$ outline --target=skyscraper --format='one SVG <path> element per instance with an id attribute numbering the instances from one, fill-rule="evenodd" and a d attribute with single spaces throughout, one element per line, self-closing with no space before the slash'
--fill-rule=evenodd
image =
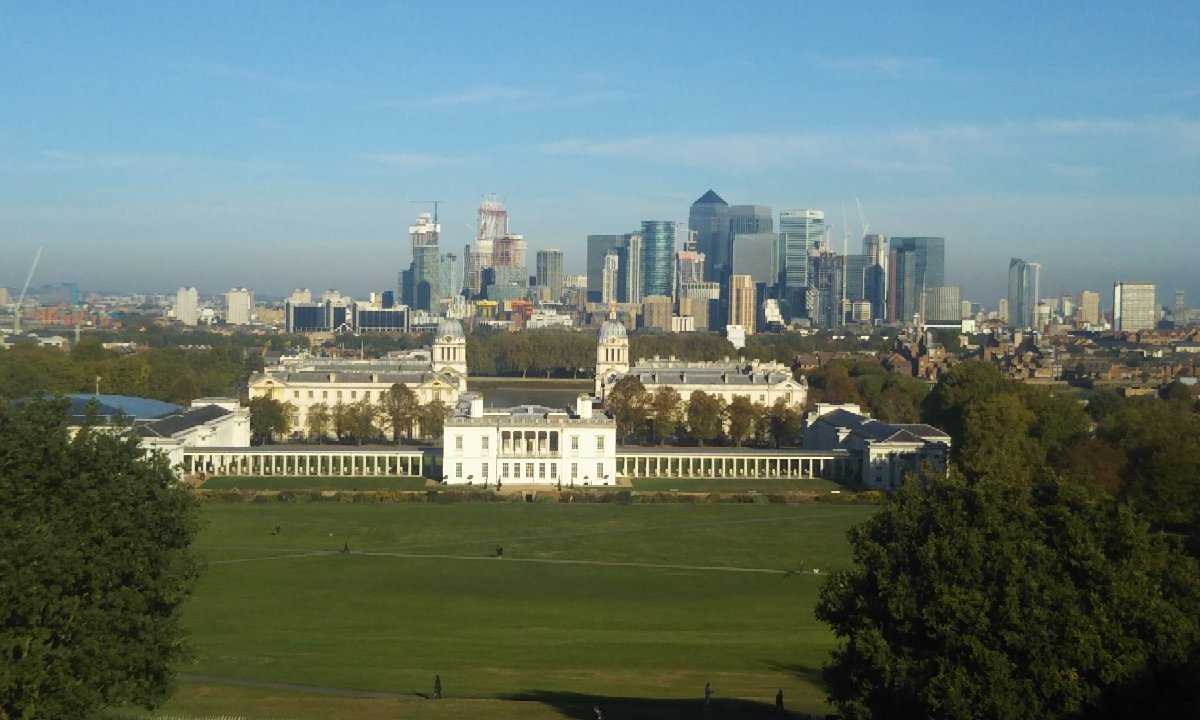
<path id="1" fill-rule="evenodd" d="M 1029 329 L 1035 327 L 1034 318 L 1035 310 L 1039 300 L 1039 290 L 1041 265 L 1012 257 L 1009 267 L 1008 301 L 1009 315 L 1009 324 L 1018 329 Z"/>
<path id="2" fill-rule="evenodd" d="M 198 299 L 198 292 L 195 287 L 180 287 L 177 292 L 175 317 L 181 323 L 185 325 L 194 326 L 198 323 L 199 314 Z"/>
<path id="3" fill-rule="evenodd" d="M 560 302 L 563 294 L 563 254 L 561 250 L 550 248 L 537 251 L 536 258 L 536 281 L 538 285 L 549 288 L 550 295 L 554 302 Z"/>
<path id="4" fill-rule="evenodd" d="M 1119 282 L 1114 284 L 1113 309 L 1114 329 L 1118 331 L 1135 331 L 1155 328 L 1157 317 L 1157 309 L 1155 296 L 1156 288 L 1153 283 L 1133 282 Z"/>
<path id="5" fill-rule="evenodd" d="M 1174 294 L 1174 303 L 1172 313 L 1172 319 L 1176 327 L 1183 327 L 1189 324 L 1189 311 L 1184 290 L 1177 290 Z"/>
<path id="6" fill-rule="evenodd" d="M 477 233 L 475 241 L 468 246 L 465 254 L 466 260 L 465 288 L 472 295 L 479 295 L 483 290 L 483 271 L 492 267 L 495 240 L 509 236 L 508 216 L 504 205 L 496 199 L 496 195 L 492 194 L 484 197 L 477 212 Z"/>
<path id="7" fill-rule="evenodd" d="M 1079 322 L 1088 325 L 1099 325 L 1100 321 L 1099 304 L 1099 293 L 1091 291 L 1083 290 L 1078 294 L 1076 315 Z"/>
<path id="8" fill-rule="evenodd" d="M 758 311 L 756 297 L 756 285 L 753 278 L 748 275 L 733 274 L 730 279 L 729 304 L 729 324 L 743 326 L 748 336 L 756 331 L 756 320 Z"/>
<path id="9" fill-rule="evenodd" d="M 617 284 L 617 300 L 626 303 L 640 303 L 643 297 L 641 267 L 642 237 L 640 233 L 630 233 L 622 236 L 622 245 L 615 249 L 619 262 Z"/>
<path id="10" fill-rule="evenodd" d="M 642 221 L 642 248 L 641 259 L 642 291 L 643 297 L 654 295 L 671 297 L 674 289 L 672 275 L 675 243 L 676 225 L 675 221 Z"/>
<path id="11" fill-rule="evenodd" d="M 245 288 L 233 288 L 225 295 L 226 306 L 225 320 L 227 324 L 236 325 L 246 325 L 250 323 L 254 303 L 253 292 Z"/>
<path id="12" fill-rule="evenodd" d="M 688 228 L 696 233 L 697 250 L 706 256 L 706 279 L 720 281 L 722 273 L 726 272 L 729 260 L 729 232 L 730 208 L 722 198 L 710 189 L 693 203 L 689 213 Z"/>
<path id="13" fill-rule="evenodd" d="M 783 290 L 788 300 L 792 303 L 793 313 L 797 314 L 805 308 L 804 296 L 810 285 L 810 256 L 818 247 L 825 234 L 825 222 L 824 211 L 807 209 L 782 211 L 780 215 L 780 260 Z"/>
<path id="14" fill-rule="evenodd" d="M 863 236 L 863 248 L 862 253 L 867 259 L 867 263 L 864 269 L 864 299 L 870 303 L 871 319 L 883 320 L 886 316 L 887 298 L 887 276 L 888 256 L 886 238 L 879 234 L 868 234 Z"/>
<path id="15" fill-rule="evenodd" d="M 905 323 L 911 322 L 915 316 L 922 314 L 921 306 L 926 288 L 944 287 L 944 237 L 893 237 L 890 241 L 890 254 L 892 266 L 889 270 L 889 294 L 894 293 L 894 320 Z"/>
<path id="16" fill-rule="evenodd" d="M 601 292 L 601 302 L 608 304 L 618 302 L 618 284 L 619 268 L 618 249 L 612 249 L 605 255 L 602 273 Z"/>
<path id="17" fill-rule="evenodd" d="M 602 302 L 603 279 L 606 266 L 606 256 L 610 250 L 614 250 L 625 245 L 626 241 L 623 235 L 587 235 L 586 257 L 587 301 L 592 302 Z"/>
<path id="18" fill-rule="evenodd" d="M 777 284 L 779 276 L 778 258 L 779 234 L 768 231 L 759 233 L 740 233 L 733 236 L 731 259 L 731 273 L 735 275 L 746 275 L 752 278 L 755 284 L 771 288 Z"/>
<path id="19" fill-rule="evenodd" d="M 439 247 L 440 225 L 434 222 L 431 213 L 420 213 L 414 224 L 409 226 L 412 251 L 412 261 L 408 272 L 403 274 L 403 285 L 400 289 L 401 302 L 417 309 L 428 310 L 432 309 L 434 300 L 441 297 Z"/>

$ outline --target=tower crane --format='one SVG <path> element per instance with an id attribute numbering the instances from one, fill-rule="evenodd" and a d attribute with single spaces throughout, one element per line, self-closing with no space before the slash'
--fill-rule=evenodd
<path id="1" fill-rule="evenodd" d="M 433 208 L 433 220 L 436 225 L 438 222 L 438 206 L 446 201 L 443 200 L 415 200 L 411 203 L 418 204 L 432 204 Z"/>
<path id="2" fill-rule="evenodd" d="M 23 302 L 26 296 L 29 286 L 43 250 L 43 248 L 39 247 L 32 264 L 29 270 L 17 302 L 13 309 L 13 328 L 14 334 L 20 334 L 21 331 L 20 324 Z"/>

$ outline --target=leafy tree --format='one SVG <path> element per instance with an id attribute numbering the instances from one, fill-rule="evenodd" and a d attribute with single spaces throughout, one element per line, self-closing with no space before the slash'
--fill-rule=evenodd
<path id="1" fill-rule="evenodd" d="M 875 517 L 849 531 L 855 566 L 831 576 L 822 588 L 817 613 L 841 641 L 825 671 L 830 698 L 845 718 L 970 718 L 1183 717 L 1180 707 L 1195 709 L 1196 651 L 1200 644 L 1200 577 L 1196 563 L 1147 530 L 1133 513 L 1085 487 L 1044 473 L 1033 480 L 995 476 L 975 483 L 954 472 L 948 477 L 933 474 L 906 484 Z M 1124 714 L 1141 704 L 1155 705 L 1162 712 Z"/>
<path id="2" fill-rule="evenodd" d="M 976 360 L 971 360 L 957 364 L 944 373 L 936 386 L 925 399 L 923 416 L 926 422 L 947 432 L 952 438 L 955 451 L 961 446 L 965 431 L 965 416 L 969 405 L 976 402 L 984 402 L 999 394 L 1014 392 L 1014 384 L 1006 378 L 993 365 Z"/>
<path id="3" fill-rule="evenodd" d="M 1189 522 L 1200 507 L 1200 418 L 1185 405 L 1146 397 L 1124 403 L 1121 408 L 1101 422 L 1098 432 L 1099 438 L 1123 452 L 1126 461 L 1121 470 L 1121 484 L 1119 496 L 1130 503 L 1156 525 L 1171 525 Z"/>
<path id="4" fill-rule="evenodd" d="M 164 456 L 146 457 L 136 441 L 88 427 L 69 437 L 65 402 L 37 400 L 18 406 L 0 403 L 0 586 L 0 717 L 12 720 L 92 717 L 108 707 L 132 703 L 153 709 L 171 694 L 175 664 L 189 654 L 177 610 L 192 590 L 199 564 L 188 550 L 197 530 L 195 500 L 178 485 Z"/>
<path id="5" fill-rule="evenodd" d="M 616 422 L 618 437 L 627 440 L 635 431 L 646 423 L 649 416 L 650 397 L 640 379 L 632 375 L 627 375 L 619 380 L 607 394 L 604 403 Z"/>
<path id="6" fill-rule="evenodd" d="M 1035 416 L 1025 408 L 1019 397 L 1013 394 L 1002 394 L 985 401 L 974 401 L 967 406 L 959 456 L 959 466 L 967 477 L 974 479 L 993 476 L 1030 478 L 1043 459 L 1039 447 L 1029 434 Z"/>
<path id="7" fill-rule="evenodd" d="M 762 415 L 762 406 L 752 402 L 745 396 L 735 396 L 728 408 L 727 413 L 729 421 L 729 435 L 738 447 L 741 447 L 744 441 L 754 436 L 756 428 Z"/>
<path id="8" fill-rule="evenodd" d="M 346 417 L 346 434 L 353 438 L 360 446 L 363 441 L 376 437 L 378 433 L 376 423 L 378 412 L 377 406 L 366 397 L 347 406 Z"/>
<path id="9" fill-rule="evenodd" d="M 351 406 L 338 402 L 331 408 L 331 421 L 335 435 L 340 442 L 351 436 L 353 420 Z"/>
<path id="10" fill-rule="evenodd" d="M 399 444 L 402 430 L 411 439 L 412 427 L 416 420 L 419 410 L 419 403 L 415 394 L 406 384 L 396 383 L 385 393 L 380 397 L 380 410 L 392 432 L 394 442 Z"/>
<path id="11" fill-rule="evenodd" d="M 290 426 L 290 421 L 295 411 L 294 407 L 289 403 L 283 402 L 267 397 L 260 397 L 249 400 L 251 434 L 261 442 L 271 440 L 274 436 L 286 433 Z"/>
<path id="12" fill-rule="evenodd" d="M 1087 438 L 1091 424 L 1084 407 L 1073 394 L 1060 394 L 1039 386 L 1023 384 L 1018 387 L 1023 403 L 1032 413 L 1034 419 L 1029 431 L 1038 444 L 1044 456 L 1053 462 L 1070 447 Z"/>
<path id="13" fill-rule="evenodd" d="M 332 422 L 332 416 L 329 408 L 326 403 L 318 403 L 309 407 L 306 422 L 306 430 L 309 437 L 317 439 L 318 443 L 322 443 L 331 430 Z"/>
<path id="14" fill-rule="evenodd" d="M 720 434 L 725 422 L 725 401 L 722 397 L 710 395 L 702 391 L 694 391 L 689 398 L 686 409 L 686 415 L 689 431 L 702 447 L 706 441 L 712 440 Z"/>
<path id="15" fill-rule="evenodd" d="M 799 411 L 793 407 L 783 398 L 779 398 L 766 413 L 766 417 L 769 434 L 777 449 L 784 444 L 790 444 L 796 441 L 803 419 Z"/>
<path id="16" fill-rule="evenodd" d="M 435 400 L 422 407 L 419 416 L 419 420 L 423 436 L 437 440 L 442 438 L 445 421 L 450 417 L 451 409 L 446 403 L 440 400 Z"/>
<path id="17" fill-rule="evenodd" d="M 650 403 L 650 407 L 652 414 L 651 424 L 654 436 L 661 446 L 677 430 L 682 421 L 683 407 L 681 396 L 673 387 L 665 385 L 660 387 L 653 393 Z"/>

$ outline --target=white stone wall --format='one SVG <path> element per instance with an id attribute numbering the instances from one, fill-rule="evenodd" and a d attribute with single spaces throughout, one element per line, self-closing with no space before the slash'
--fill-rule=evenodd
<path id="1" fill-rule="evenodd" d="M 548 418 L 541 421 L 498 415 L 481 418 L 451 420 L 445 425 L 443 473 L 448 484 L 494 485 L 498 481 L 515 484 L 563 485 L 616 485 L 616 425 L 608 420 L 581 420 Z"/>

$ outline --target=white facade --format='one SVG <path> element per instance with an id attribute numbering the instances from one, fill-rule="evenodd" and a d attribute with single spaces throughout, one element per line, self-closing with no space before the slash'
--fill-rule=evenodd
<path id="1" fill-rule="evenodd" d="M 1118 331 L 1132 331 L 1154 329 L 1157 319 L 1157 308 L 1155 298 L 1156 287 L 1153 283 L 1119 282 L 1114 285 L 1113 313 L 1114 329 Z"/>
<path id="2" fill-rule="evenodd" d="M 894 490 L 899 488 L 906 475 L 916 474 L 925 463 L 934 468 L 946 468 L 952 439 L 944 432 L 925 424 L 890 424 L 881 422 L 863 414 L 857 405 L 819 404 L 806 418 L 803 444 L 805 451 L 825 451 L 844 450 L 849 452 L 847 475 L 867 489 Z"/>
<path id="3" fill-rule="evenodd" d="M 180 287 L 177 292 L 175 314 L 176 319 L 181 323 L 185 325 L 194 326 L 198 324 L 199 316 L 199 307 L 198 292 L 195 287 Z"/>
<path id="4" fill-rule="evenodd" d="M 246 325 L 251 323 L 254 301 L 253 292 L 246 288 L 233 288 L 225 295 L 226 305 L 225 319 L 227 324 L 238 325 Z"/>
<path id="5" fill-rule="evenodd" d="M 590 396 L 579 397 L 574 413 L 537 406 L 526 406 L 484 411 L 481 396 L 465 397 L 459 412 L 446 422 L 444 430 L 443 480 L 448 484 L 496 485 L 504 483 L 561 487 L 616 485 L 616 423 L 602 414 L 593 414 Z"/>

